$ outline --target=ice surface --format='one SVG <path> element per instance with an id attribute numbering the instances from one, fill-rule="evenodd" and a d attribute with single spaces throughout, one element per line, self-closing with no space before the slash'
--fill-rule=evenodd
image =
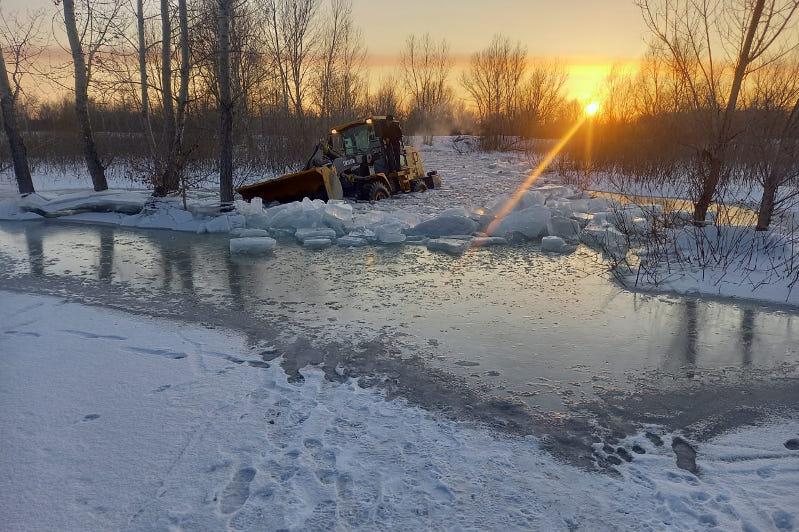
<path id="1" fill-rule="evenodd" d="M 515 235 L 521 235 L 526 238 L 531 240 L 539 238 L 547 234 L 547 225 L 551 217 L 549 208 L 538 206 L 524 209 L 512 212 L 502 220 L 494 231 L 492 236 L 511 237 Z"/>
<path id="2" fill-rule="evenodd" d="M 545 252 L 560 253 L 564 252 L 567 248 L 564 239 L 558 236 L 547 236 L 542 238 L 541 245 L 541 250 Z"/>
<path id="3" fill-rule="evenodd" d="M 276 245 L 276 240 L 272 238 L 264 236 L 259 236 L 255 237 L 246 237 L 232 238 L 229 244 L 230 252 L 234 254 L 262 254 L 272 251 Z"/>
<path id="4" fill-rule="evenodd" d="M 464 253 L 469 246 L 469 241 L 446 238 L 441 238 L 437 239 L 432 239 L 427 242 L 427 248 L 432 251 L 442 251 L 450 254 L 457 255 Z"/>

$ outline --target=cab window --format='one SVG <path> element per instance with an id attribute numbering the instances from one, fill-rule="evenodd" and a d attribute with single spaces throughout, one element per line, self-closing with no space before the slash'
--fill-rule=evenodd
<path id="1" fill-rule="evenodd" d="M 374 137 L 374 132 L 366 124 L 355 126 L 347 129 L 341 132 L 342 141 L 345 155 L 352 156 L 368 153 Z"/>

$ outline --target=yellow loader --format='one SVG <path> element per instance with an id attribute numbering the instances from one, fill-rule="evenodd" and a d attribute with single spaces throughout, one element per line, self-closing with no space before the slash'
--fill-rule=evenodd
<path id="1" fill-rule="evenodd" d="M 398 193 L 420 192 L 442 186 L 437 172 L 425 172 L 419 151 L 405 144 L 399 122 L 390 116 L 373 116 L 333 128 L 327 139 L 320 142 L 303 170 L 276 178 L 240 187 L 236 191 L 247 201 L 259 196 L 266 203 L 299 201 L 306 197 L 325 200 L 351 198 L 369 201 L 378 201 Z"/>

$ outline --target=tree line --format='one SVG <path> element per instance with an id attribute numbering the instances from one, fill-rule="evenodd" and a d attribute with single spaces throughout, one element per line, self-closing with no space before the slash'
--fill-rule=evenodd
<path id="1" fill-rule="evenodd" d="M 460 79 L 453 79 L 453 59 L 447 41 L 426 35 L 410 35 L 402 45 L 398 72 L 370 85 L 364 39 L 354 20 L 351 0 L 59 0 L 51 38 L 44 25 L 53 13 L 41 12 L 12 16 L 4 12 L 0 32 L 0 91 L 8 149 L 21 193 L 31 193 L 30 160 L 72 160 L 79 151 L 95 190 L 108 188 L 107 168 L 122 159 L 135 176 L 150 185 L 157 197 L 183 191 L 200 177 L 217 176 L 223 203 L 231 200 L 235 184 L 267 169 L 278 173 L 302 161 L 317 139 L 333 125 L 369 114 L 392 114 L 406 121 L 406 131 L 424 133 L 424 142 L 431 143 L 433 134 L 467 130 L 484 134 L 486 148 L 501 148 L 515 135 L 535 135 L 575 112 L 565 96 L 566 73 L 559 64 L 530 64 L 522 46 L 497 35 L 486 50 L 476 53 Z M 62 98 L 42 100 L 24 88 L 45 82 L 61 91 Z M 45 68 L 43 57 L 61 45 L 70 59 Z M 467 100 L 454 96 L 459 84 Z"/>

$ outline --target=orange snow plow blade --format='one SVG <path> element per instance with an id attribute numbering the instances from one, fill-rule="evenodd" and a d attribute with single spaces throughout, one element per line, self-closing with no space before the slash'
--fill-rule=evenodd
<path id="1" fill-rule="evenodd" d="M 330 199 L 343 199 L 343 191 L 338 177 L 333 169 L 326 167 L 315 167 L 310 169 L 282 176 L 274 179 L 243 186 L 236 190 L 247 201 L 259 196 L 265 203 L 273 202 L 288 203 L 294 201 L 300 201 L 304 198 L 319 199 L 326 201 Z"/>

